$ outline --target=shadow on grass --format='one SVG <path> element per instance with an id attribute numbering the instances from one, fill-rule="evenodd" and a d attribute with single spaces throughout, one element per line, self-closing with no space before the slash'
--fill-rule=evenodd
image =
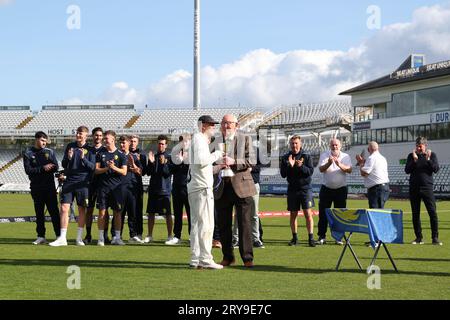
<path id="1" fill-rule="evenodd" d="M 19 266 L 46 266 L 67 267 L 73 265 L 81 267 L 106 268 L 139 268 L 162 269 L 188 269 L 188 263 L 157 262 L 130 261 L 124 260 L 81 260 L 73 259 L 75 260 L 65 259 L 0 259 L 0 265 Z"/>
<path id="2" fill-rule="evenodd" d="M 158 262 L 153 262 L 110 260 L 88 260 L 48 259 L 0 259 L 0 265 L 5 266 L 27 266 L 31 267 L 42 266 L 67 267 L 73 265 L 81 267 L 102 268 L 146 269 L 179 269 L 188 270 L 188 263 Z M 300 274 L 298 273 L 309 274 L 344 273 L 364 274 L 366 270 L 352 269 L 341 269 L 337 271 L 333 268 L 322 269 L 312 268 L 291 267 L 276 265 L 257 265 L 250 269 L 243 266 L 235 266 L 227 267 L 228 270 L 236 270 L 252 272 L 266 272 L 287 273 Z M 382 274 L 412 275 L 425 276 L 438 276 L 449 277 L 450 273 L 446 272 L 440 272 L 406 271 L 400 270 L 398 273 L 393 270 L 385 269 Z M 206 272 L 211 271 L 206 269 Z"/>
<path id="3" fill-rule="evenodd" d="M 126 240 L 123 242 L 127 243 L 127 247 L 168 247 L 166 248 L 184 247 L 189 248 L 189 242 L 183 242 L 182 244 L 175 246 L 169 246 L 165 244 L 165 241 L 156 241 L 149 244 L 128 244 Z M 32 246 L 32 242 L 36 239 L 13 238 L 0 238 L 0 245 L 21 245 Z M 69 246 L 75 246 L 75 240 L 69 239 L 68 242 Z M 93 239 L 93 243 L 86 246 L 97 246 L 97 241 Z M 51 239 L 47 239 L 48 242 L 52 242 L 54 238 L 49 238 Z"/>
<path id="4" fill-rule="evenodd" d="M 290 239 L 283 240 L 275 239 L 265 239 L 264 237 L 264 244 L 266 248 L 271 246 L 284 247 L 291 247 L 287 244 L 290 242 Z M 319 245 L 316 246 L 317 248 L 330 246 L 331 247 L 343 248 L 343 245 L 335 244 L 335 240 L 333 239 L 329 239 L 328 241 L 327 239 L 327 243 L 325 246 Z M 293 246 L 293 248 L 298 247 L 309 247 L 308 241 L 306 240 L 299 240 L 297 246 Z M 352 241 L 351 245 L 354 247 L 367 247 L 367 246 L 364 241 L 360 241 L 362 242 L 357 242 L 353 243 Z"/>
<path id="5" fill-rule="evenodd" d="M 250 271 L 269 272 L 278 272 L 299 273 L 314 274 L 337 273 L 345 273 L 366 274 L 366 269 L 360 270 L 355 268 L 353 269 L 340 269 L 337 271 L 333 268 L 322 269 L 302 268 L 295 268 L 282 266 L 268 265 L 256 265 L 254 268 L 250 269 L 243 267 L 235 267 L 233 268 L 252 270 Z M 382 273 L 385 274 L 410 275 L 427 276 L 438 276 L 449 277 L 450 273 L 446 272 L 429 272 L 406 270 L 407 271 L 400 270 L 397 272 L 393 269 L 383 269 Z"/>
<path id="6" fill-rule="evenodd" d="M 32 239 L 16 238 L 0 238 L 0 245 L 24 245 L 31 246 L 33 241 L 37 240 L 36 239 Z M 49 241 L 53 241 L 53 239 L 51 240 L 47 240 Z"/>
<path id="7" fill-rule="evenodd" d="M 450 262 L 450 259 L 442 258 L 395 258 L 395 260 L 416 261 L 419 262 Z M 383 260 L 388 260 L 388 258 L 378 258 L 376 259 Z"/>

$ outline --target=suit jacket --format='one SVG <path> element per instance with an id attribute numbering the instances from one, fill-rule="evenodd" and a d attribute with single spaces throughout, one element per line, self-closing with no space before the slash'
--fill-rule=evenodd
<path id="1" fill-rule="evenodd" d="M 250 169 L 256 165 L 256 158 L 252 143 L 251 137 L 240 132 L 236 132 L 233 142 L 234 147 L 232 149 L 234 154 L 235 164 L 231 168 L 235 175 L 230 179 L 234 190 L 238 197 L 243 198 L 252 197 L 257 193 L 253 178 Z M 225 183 L 219 172 L 219 173 L 214 175 L 214 196 L 215 200 L 219 200 L 222 197 Z"/>

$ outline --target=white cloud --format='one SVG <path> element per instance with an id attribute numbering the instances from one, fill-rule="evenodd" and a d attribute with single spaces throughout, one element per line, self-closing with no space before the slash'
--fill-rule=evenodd
<path id="1" fill-rule="evenodd" d="M 266 49 L 260 49 L 249 52 L 235 61 L 218 67 L 206 66 L 202 68 L 202 106 L 208 107 L 239 104 L 248 106 L 269 107 L 282 104 L 328 100 L 338 98 L 338 93 L 367 81 L 390 73 L 411 53 L 426 53 L 428 63 L 450 59 L 450 3 L 445 4 L 425 7 L 415 10 L 411 22 L 394 24 L 385 26 L 371 37 L 347 51 L 313 50 L 296 50 L 283 53 L 276 53 Z M 187 107 L 192 105 L 192 74 L 184 70 L 178 70 L 143 89 L 130 88 L 126 82 L 117 82 L 104 92 L 98 100 L 102 103 L 133 103 L 138 107 L 145 105 L 164 107 L 169 106 Z"/>
<path id="2" fill-rule="evenodd" d="M 10 4 L 14 2 L 14 0 L 0 0 L 0 6 L 5 6 Z"/>

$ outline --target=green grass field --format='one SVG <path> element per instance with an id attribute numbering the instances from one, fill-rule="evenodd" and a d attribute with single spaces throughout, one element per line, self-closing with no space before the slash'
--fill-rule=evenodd
<path id="1" fill-rule="evenodd" d="M 156 299 L 173 300 L 196 299 L 215 300 L 314 299 L 450 299 L 450 233 L 450 202 L 439 202 L 440 236 L 443 246 L 430 246 L 429 218 L 424 210 L 422 217 L 426 244 L 420 247 L 407 244 L 414 239 L 409 203 L 405 201 L 389 201 L 387 207 L 404 209 L 404 245 L 388 245 L 400 272 L 395 273 L 384 251 L 380 251 L 376 264 L 381 268 L 381 290 L 371 290 L 367 288 L 368 275 L 359 269 L 348 251 L 339 272 L 334 269 L 342 247 L 333 244 L 309 249 L 305 242 L 306 236 L 303 217 L 299 217 L 300 246 L 290 248 L 287 244 L 291 237 L 288 218 L 263 218 L 265 249 L 255 249 L 255 269 L 244 269 L 238 253 L 236 266 L 218 271 L 188 269 L 189 249 L 187 242 L 177 247 L 164 246 L 165 223 L 158 220 L 155 230 L 156 243 L 149 245 L 128 245 L 124 247 L 107 246 L 102 248 L 97 246 L 53 248 L 46 246 L 35 247 L 30 244 L 35 238 L 35 223 L 0 224 L 0 299 Z M 0 217 L 34 215 L 30 195 L 10 195 L 0 194 Z M 364 246 L 367 236 L 355 234 L 351 241 L 364 267 L 368 266 L 373 255 L 373 249 Z M 67 290 L 67 268 L 73 265 L 79 266 L 81 271 L 81 290 Z M 282 211 L 286 208 L 285 200 L 280 198 L 261 198 L 260 211 Z M 366 200 L 351 200 L 348 206 L 353 208 L 366 207 Z M 70 224 L 68 237 L 73 241 L 77 226 Z M 220 249 L 212 249 L 217 262 L 222 258 Z M 48 239 L 54 239 L 52 228 L 47 225 Z M 187 226 L 183 231 L 183 239 L 187 239 Z M 126 241 L 128 236 L 125 230 Z"/>

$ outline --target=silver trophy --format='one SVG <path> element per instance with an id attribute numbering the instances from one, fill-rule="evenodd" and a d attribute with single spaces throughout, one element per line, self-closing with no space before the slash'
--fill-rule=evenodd
<path id="1" fill-rule="evenodd" d="M 219 150 L 223 152 L 226 156 L 230 157 L 231 153 L 231 146 L 232 140 L 226 140 L 225 143 L 220 143 L 218 144 Z M 221 170 L 221 173 L 222 177 L 234 177 L 235 174 L 234 173 L 231 168 L 225 168 Z"/>

